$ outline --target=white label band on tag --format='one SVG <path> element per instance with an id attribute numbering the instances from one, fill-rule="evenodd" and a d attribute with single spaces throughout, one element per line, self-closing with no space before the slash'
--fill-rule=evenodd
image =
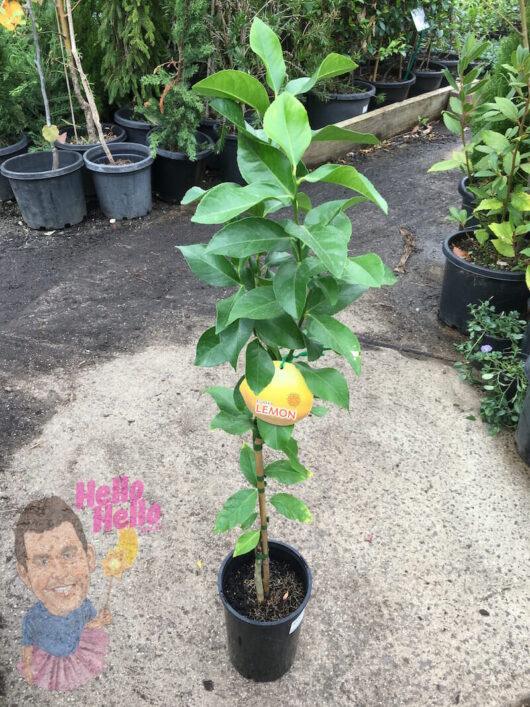
<path id="1" fill-rule="evenodd" d="M 300 614 L 292 623 L 290 628 L 289 635 L 293 633 L 299 626 L 302 621 L 305 612 L 305 608 Z"/>
<path id="2" fill-rule="evenodd" d="M 423 8 L 416 8 L 411 11 L 412 18 L 416 28 L 417 32 L 423 31 L 429 28 L 429 24 L 426 20 L 425 16 L 425 12 Z"/>

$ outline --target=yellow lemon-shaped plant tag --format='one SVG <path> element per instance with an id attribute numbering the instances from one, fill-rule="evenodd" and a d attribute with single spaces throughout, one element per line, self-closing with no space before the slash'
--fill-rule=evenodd
<path id="1" fill-rule="evenodd" d="M 245 378 L 241 383 L 240 392 L 249 410 L 258 418 L 274 425 L 285 426 L 297 423 L 308 415 L 311 410 L 313 401 L 313 395 L 306 383 L 300 371 L 291 363 L 285 363 L 281 369 L 281 361 L 274 361 L 275 373 L 270 383 L 257 395 L 252 391 Z"/>

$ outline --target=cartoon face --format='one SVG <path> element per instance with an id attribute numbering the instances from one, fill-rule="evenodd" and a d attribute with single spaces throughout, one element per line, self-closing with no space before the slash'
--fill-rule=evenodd
<path id="1" fill-rule="evenodd" d="M 87 595 L 90 582 L 90 574 L 95 568 L 95 555 L 94 548 L 88 545 L 86 553 L 71 522 L 64 522 L 55 528 L 41 533 L 25 532 L 24 538 L 27 555 L 27 569 L 17 562 L 18 572 L 27 587 L 32 589 L 37 599 L 41 600 L 48 611 L 55 615 L 65 615 L 80 606 Z"/>

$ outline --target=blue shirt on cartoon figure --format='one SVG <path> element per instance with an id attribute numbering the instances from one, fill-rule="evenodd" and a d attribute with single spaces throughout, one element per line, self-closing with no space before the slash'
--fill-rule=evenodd
<path id="1" fill-rule="evenodd" d="M 97 616 L 97 612 L 89 599 L 85 598 L 81 606 L 64 616 L 57 616 L 48 611 L 42 601 L 38 601 L 27 613 L 23 621 L 22 634 L 22 646 L 37 646 L 48 653 L 57 657 L 65 657 L 73 653 L 79 644 L 84 625 Z"/>

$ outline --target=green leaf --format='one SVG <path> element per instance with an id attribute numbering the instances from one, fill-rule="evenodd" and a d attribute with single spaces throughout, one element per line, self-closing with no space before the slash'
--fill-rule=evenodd
<path id="1" fill-rule="evenodd" d="M 353 284 L 357 284 L 371 288 L 380 288 L 384 283 L 386 275 L 384 265 L 380 257 L 374 253 L 369 253 L 364 255 L 348 258 L 342 274 L 340 276 L 341 280 Z"/>
<path id="2" fill-rule="evenodd" d="M 258 337 L 268 345 L 281 348 L 296 349 L 304 348 L 305 344 L 303 334 L 292 317 L 287 314 L 282 314 L 282 316 L 272 319 L 267 319 L 255 322 L 255 327 Z"/>
<path id="3" fill-rule="evenodd" d="M 505 136 L 500 133 L 490 130 L 483 130 L 481 134 L 484 143 L 494 149 L 496 152 L 501 153 L 510 147 L 510 142 Z"/>
<path id="4" fill-rule="evenodd" d="M 328 410 L 328 408 L 324 406 L 316 405 L 317 406 L 313 405 L 311 410 L 311 414 L 317 417 L 323 417 L 327 414 Z"/>
<path id="5" fill-rule="evenodd" d="M 213 386 L 205 389 L 205 392 L 209 394 L 213 398 L 220 410 L 233 415 L 239 415 L 239 411 L 236 406 L 234 401 L 232 388 L 221 386 Z"/>
<path id="6" fill-rule="evenodd" d="M 195 201 L 201 198 L 207 191 L 197 186 L 194 186 L 187 190 L 187 191 L 180 203 L 182 205 L 186 205 Z"/>
<path id="7" fill-rule="evenodd" d="M 506 243 L 508 242 L 498 239 L 492 239 L 491 242 L 497 251 L 502 255 L 506 257 L 515 257 L 515 251 L 514 246 L 510 243 Z"/>
<path id="8" fill-rule="evenodd" d="M 512 207 L 517 210 L 522 212 L 526 212 L 530 211 L 530 194 L 524 191 L 520 191 L 513 194 L 510 202 Z"/>
<path id="9" fill-rule="evenodd" d="M 461 122 L 457 117 L 446 111 L 443 114 L 443 120 L 446 127 L 453 133 L 457 135 L 461 135 Z"/>
<path id="10" fill-rule="evenodd" d="M 280 514 L 292 520 L 296 520 L 303 523 L 312 522 L 312 516 L 306 505 L 299 499 L 289 494 L 283 493 L 278 493 L 270 498 L 270 502 Z"/>
<path id="11" fill-rule="evenodd" d="M 499 199 L 493 198 L 488 198 L 486 199 L 482 199 L 479 204 L 473 211 L 496 210 L 502 208 L 502 203 Z"/>
<path id="12" fill-rule="evenodd" d="M 360 348 L 358 340 L 354 333 L 346 326 L 332 317 L 324 314 L 319 314 L 311 313 L 308 318 L 307 329 L 309 336 L 317 340 L 325 346 L 329 347 L 337 353 L 345 357 L 350 364 L 357 375 L 359 375 L 361 367 L 360 356 Z"/>
<path id="13" fill-rule="evenodd" d="M 215 330 L 217 334 L 227 328 L 229 316 L 235 302 L 243 295 L 245 291 L 243 287 L 240 287 L 235 293 L 228 297 L 217 301 L 216 308 L 217 313 Z"/>
<path id="14" fill-rule="evenodd" d="M 301 102 L 289 93 L 284 92 L 273 101 L 264 116 L 263 127 L 268 137 L 279 145 L 284 151 L 294 168 L 302 158 L 311 141 L 311 131 L 306 110 Z"/>
<path id="15" fill-rule="evenodd" d="M 387 203 L 368 179 L 359 173 L 354 167 L 329 164 L 323 165 L 305 176 L 304 180 L 312 183 L 320 181 L 340 185 L 358 192 L 377 205 L 382 209 L 385 214 L 389 213 Z"/>
<path id="16" fill-rule="evenodd" d="M 245 375 L 248 385 L 255 394 L 259 394 L 270 382 L 274 376 L 275 368 L 272 360 L 269 355 L 259 343 L 256 338 L 247 346 L 246 353 L 246 358 Z"/>
<path id="17" fill-rule="evenodd" d="M 283 310 L 280 304 L 276 300 L 272 286 L 260 286 L 246 292 L 234 305 L 230 314 L 229 324 L 239 318 L 247 318 L 259 320 L 277 317 L 283 315 Z"/>
<path id="18" fill-rule="evenodd" d="M 44 139 L 48 142 L 52 144 L 58 139 L 59 135 L 59 128 L 55 125 L 44 125 L 42 129 L 42 135 Z"/>
<path id="19" fill-rule="evenodd" d="M 235 371 L 237 368 L 237 361 L 240 353 L 243 347 L 247 342 L 252 332 L 254 323 L 252 319 L 241 318 L 231 323 L 227 328 L 220 332 L 219 336 L 221 345 L 226 357 L 226 361 L 229 361 Z"/>
<path id="20" fill-rule="evenodd" d="M 210 104 L 212 109 L 216 111 L 220 115 L 227 118 L 232 123 L 243 130 L 246 129 L 242 106 L 232 100 L 219 98 L 212 100 Z"/>
<path id="21" fill-rule="evenodd" d="M 530 266 L 529 264 L 526 268 L 525 275 L 525 280 L 527 288 L 530 290 Z"/>
<path id="22" fill-rule="evenodd" d="M 306 299 L 307 285 L 309 278 L 307 271 L 301 264 L 292 260 L 290 260 L 279 266 L 273 281 L 273 286 L 275 297 L 287 314 L 297 319 L 302 315 L 303 309 Z"/>
<path id="23" fill-rule="evenodd" d="M 380 144 L 380 140 L 375 135 L 368 133 L 357 132 L 349 129 L 341 128 L 335 125 L 328 125 L 320 129 L 312 131 L 312 142 L 327 141 L 339 141 L 360 144 L 371 144 L 373 145 Z"/>
<path id="24" fill-rule="evenodd" d="M 513 239 L 514 233 L 514 229 L 511 223 L 509 222 L 494 223 L 490 223 L 489 226 L 490 230 L 502 241 L 507 242 L 511 244 Z"/>
<path id="25" fill-rule="evenodd" d="M 257 183 L 242 187 L 240 185 L 228 182 L 219 184 L 208 191 L 201 200 L 194 215 L 191 220 L 198 223 L 209 224 L 219 224 L 230 220 L 267 199 L 274 198 L 283 193 L 275 184 Z"/>
<path id="26" fill-rule="evenodd" d="M 267 465 L 264 470 L 265 476 L 272 478 L 284 485 L 293 485 L 304 481 L 312 475 L 305 467 L 295 468 L 287 458 L 283 460 L 276 461 Z"/>
<path id="27" fill-rule="evenodd" d="M 260 436 L 263 440 L 265 444 L 273 449 L 279 450 L 283 450 L 288 443 L 294 429 L 294 425 L 285 426 L 273 425 L 260 419 L 257 419 L 257 423 Z"/>
<path id="28" fill-rule="evenodd" d="M 238 436 L 244 434 L 252 428 L 252 423 L 250 418 L 244 414 L 238 413 L 236 416 L 226 412 L 219 412 L 212 420 L 210 428 L 211 430 L 220 429 L 230 434 Z"/>
<path id="29" fill-rule="evenodd" d="M 397 278 L 392 270 L 383 262 L 384 270 L 384 276 L 383 285 L 392 286 L 397 282 Z"/>
<path id="30" fill-rule="evenodd" d="M 306 193 L 298 191 L 297 196 L 297 201 L 299 209 L 303 212 L 307 212 L 311 210 L 312 206 L 310 198 Z"/>
<path id="31" fill-rule="evenodd" d="M 285 88 L 285 90 L 295 95 L 309 91 L 318 81 L 323 81 L 345 73 L 348 73 L 357 68 L 357 64 L 348 57 L 335 53 L 329 53 L 311 77 L 303 77 L 289 81 Z"/>
<path id="32" fill-rule="evenodd" d="M 215 332 L 215 327 L 211 327 L 202 334 L 197 343 L 196 352 L 195 365 L 203 367 L 211 367 L 219 365 L 227 361 L 227 357 L 219 337 Z"/>
<path id="33" fill-rule="evenodd" d="M 240 526 L 242 530 L 245 530 L 251 527 L 255 521 L 258 515 L 258 513 L 257 512 L 253 512 L 246 521 L 243 522 Z"/>
<path id="34" fill-rule="evenodd" d="M 246 554 L 254 549 L 258 545 L 260 538 L 260 530 L 251 530 L 241 534 L 236 543 L 233 555 L 235 557 Z"/>
<path id="35" fill-rule="evenodd" d="M 257 487 L 255 460 L 253 450 L 245 443 L 244 443 L 240 453 L 240 467 L 243 474 L 252 487 Z"/>
<path id="36" fill-rule="evenodd" d="M 497 96 L 494 100 L 502 114 L 509 120 L 517 124 L 519 117 L 518 110 L 512 101 L 507 98 Z"/>
<path id="37" fill-rule="evenodd" d="M 287 236 L 281 226 L 275 222 L 264 218 L 248 217 L 229 224 L 215 234 L 210 241 L 206 250 L 207 254 L 222 254 L 229 257 L 244 258 L 257 253 L 261 253 L 272 250 L 283 244 L 288 244 Z"/>
<path id="38" fill-rule="evenodd" d="M 262 84 L 256 79 L 245 72 L 230 69 L 215 73 L 200 81 L 193 86 L 193 91 L 207 97 L 212 97 L 227 98 L 254 108 L 263 116 L 269 105 L 269 101 L 266 90 Z"/>
<path id="39" fill-rule="evenodd" d="M 449 160 L 444 160 L 436 163 L 429 168 L 427 172 L 432 172 L 445 171 L 457 168 L 460 166 L 460 162 L 454 159 Z"/>
<path id="40" fill-rule="evenodd" d="M 258 494 L 256 489 L 243 489 L 232 495 L 226 502 L 217 517 L 215 524 L 215 533 L 221 533 L 231 529 L 244 522 L 254 510 L 256 505 Z"/>
<path id="41" fill-rule="evenodd" d="M 349 199 L 332 200 L 325 202 L 310 210 L 307 214 L 304 221 L 304 225 L 308 228 L 315 226 L 325 226 L 331 223 L 336 227 L 345 218 L 351 227 L 351 221 L 342 213 L 353 205 L 365 201 L 364 197 L 353 197 Z M 351 228 L 347 228 L 347 237 L 351 236 Z"/>
<path id="42" fill-rule="evenodd" d="M 275 184 L 291 196 L 295 194 L 295 182 L 289 160 L 280 150 L 273 146 L 251 138 L 240 131 L 238 139 L 237 161 L 242 176 L 248 183 L 263 182 Z"/>
<path id="43" fill-rule="evenodd" d="M 279 92 L 285 78 L 286 68 L 279 39 L 272 29 L 257 17 L 255 17 L 252 24 L 250 34 L 250 45 L 252 49 L 262 60 L 267 70 L 266 79 L 268 84 L 275 94 Z"/>
<path id="44" fill-rule="evenodd" d="M 319 398 L 333 403 L 344 409 L 349 409 L 349 391 L 347 383 L 343 375 L 337 370 L 333 368 L 311 368 L 308 364 L 301 362 L 296 362 L 295 365 L 301 372 L 309 388 L 314 395 Z"/>
<path id="45" fill-rule="evenodd" d="M 316 226 L 309 229 L 304 225 L 298 225 L 291 222 L 286 225 L 285 229 L 288 234 L 295 237 L 300 240 L 311 249 L 320 260 L 326 269 L 336 277 L 339 277 L 343 271 L 347 256 L 347 248 L 349 236 L 345 238 L 343 233 L 338 229 L 331 225 L 323 226 Z"/>
<path id="46" fill-rule="evenodd" d="M 185 258 L 192 272 L 203 281 L 211 285 L 221 287 L 231 287 L 239 283 L 239 279 L 237 273 L 231 263 L 223 255 L 212 255 L 206 253 L 206 244 L 195 244 L 186 246 L 177 246 Z"/>

